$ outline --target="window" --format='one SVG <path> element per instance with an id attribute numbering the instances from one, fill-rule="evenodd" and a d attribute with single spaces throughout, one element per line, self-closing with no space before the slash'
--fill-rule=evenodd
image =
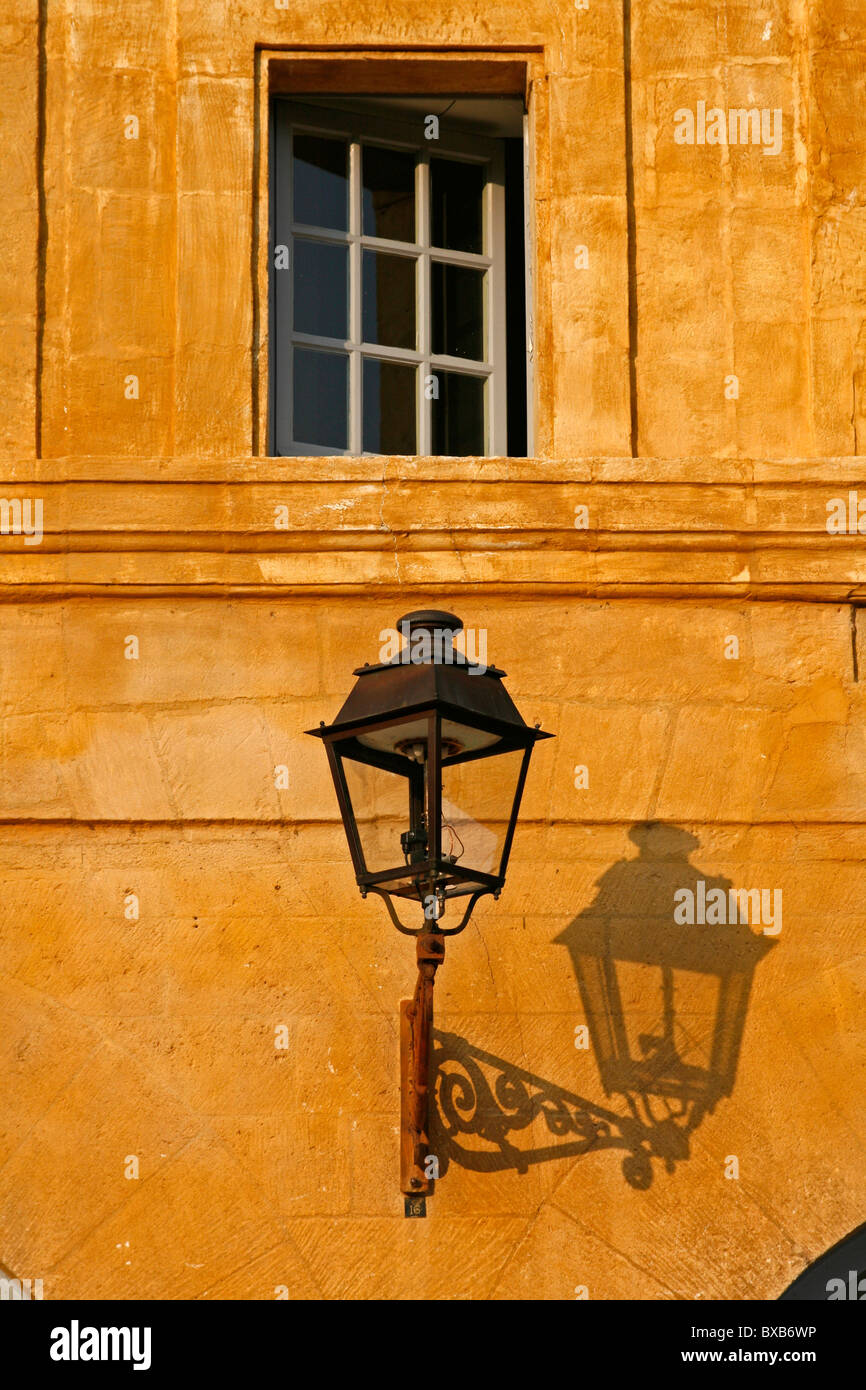
<path id="1" fill-rule="evenodd" d="M 522 103 L 507 99 L 387 98 L 376 101 L 333 97 L 296 102 L 276 97 L 273 107 L 272 288 L 272 431 L 275 453 L 286 455 L 378 454 L 475 456 L 526 453 L 526 363 Z M 447 117 L 457 106 L 459 119 Z"/>

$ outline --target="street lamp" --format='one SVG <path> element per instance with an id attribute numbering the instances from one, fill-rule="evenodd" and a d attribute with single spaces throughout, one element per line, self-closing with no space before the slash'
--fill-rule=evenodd
<path id="1" fill-rule="evenodd" d="M 398 622 L 405 644 L 390 660 L 356 669 L 356 682 L 333 724 L 307 731 L 325 744 L 360 893 L 381 895 L 397 930 L 417 938 L 418 979 L 413 999 L 401 1002 L 401 1188 L 407 1194 L 422 1195 L 430 1191 L 430 1176 L 426 1174 L 429 1052 L 435 970 L 444 958 L 444 937 L 463 931 L 479 898 L 502 889 L 532 749 L 538 740 L 553 736 L 526 724 L 502 684 L 504 671 L 475 663 L 452 645 L 463 624 L 453 614 L 432 610 L 409 613 Z M 423 908 L 424 925 L 415 929 L 402 923 L 395 904 L 402 899 Z M 452 899 L 464 910 L 458 924 L 447 929 L 439 923 Z"/>

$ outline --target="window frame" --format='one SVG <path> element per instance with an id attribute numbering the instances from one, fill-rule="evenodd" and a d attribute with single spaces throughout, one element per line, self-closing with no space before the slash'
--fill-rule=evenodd
<path id="1" fill-rule="evenodd" d="M 363 448 L 363 362 L 371 359 L 415 366 L 416 457 L 432 456 L 432 402 L 426 399 L 425 378 L 447 371 L 484 379 L 484 458 L 507 455 L 507 376 L 504 148 L 501 140 L 464 129 L 442 133 L 437 141 L 424 139 L 424 119 L 330 106 L 326 95 L 304 101 L 287 94 L 273 93 L 270 102 L 270 232 L 268 254 L 270 286 L 270 442 L 273 456 L 371 457 Z M 293 399 L 292 354 L 295 346 L 337 351 L 348 355 L 348 448 L 339 449 L 294 440 L 292 424 Z M 294 239 L 298 237 L 349 247 L 349 335 L 344 341 L 294 332 L 293 322 Z M 345 138 L 348 145 L 349 185 L 348 229 L 343 231 L 294 223 L 292 203 L 292 151 L 294 131 Z M 365 248 L 416 260 L 416 348 L 409 349 L 364 342 L 362 334 L 362 259 Z M 485 270 L 484 325 L 487 358 L 482 362 L 432 352 L 431 266 L 438 262 Z M 430 240 L 430 160 L 439 156 L 487 166 L 483 208 L 484 242 L 482 253 L 459 252 L 433 246 Z M 363 234 L 361 150 L 366 143 L 415 153 L 416 242 L 408 243 Z M 273 250 L 278 244 L 290 248 L 287 271 L 275 270 Z"/>

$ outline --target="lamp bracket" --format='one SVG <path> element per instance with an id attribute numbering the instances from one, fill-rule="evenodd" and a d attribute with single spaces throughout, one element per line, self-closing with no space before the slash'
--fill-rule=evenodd
<path id="1" fill-rule="evenodd" d="M 366 892 L 375 893 L 383 899 L 385 903 L 393 924 L 402 934 L 418 937 L 430 931 L 426 925 L 418 929 L 412 929 L 403 925 L 398 917 L 392 902 L 391 895 L 374 886 L 370 886 Z M 445 936 L 455 935 L 461 932 L 467 925 L 476 904 L 480 898 L 491 893 L 491 889 L 486 888 L 477 891 L 472 894 L 463 917 L 458 926 L 447 929 L 437 926 L 436 930 L 438 934 Z"/>

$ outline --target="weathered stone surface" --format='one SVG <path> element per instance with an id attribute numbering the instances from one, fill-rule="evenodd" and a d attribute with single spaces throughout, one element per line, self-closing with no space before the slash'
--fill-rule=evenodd
<path id="1" fill-rule="evenodd" d="M 11 0 L 0 16 L 0 129 L 4 143 L 0 378 L 3 499 L 44 503 L 43 537 L 0 536 L 0 1267 L 43 1281 L 47 1298 L 444 1299 L 769 1299 L 863 1218 L 866 793 L 866 549 L 861 531 L 827 532 L 831 499 L 866 498 L 866 229 L 863 122 L 866 27 L 861 0 L 649 1 L 623 6 L 427 3 L 95 0 L 47 5 Z M 267 81 L 281 64 L 363 47 L 368 63 L 396 56 L 403 75 L 525 61 L 529 101 L 536 457 L 525 459 L 267 458 Z M 409 609 L 451 607 L 484 636 L 523 714 L 557 736 L 536 750 L 502 900 L 482 902 L 437 977 L 437 1098 L 430 1140 L 443 1169 L 425 1221 L 404 1221 L 398 1182 L 398 1003 L 414 988 L 414 953 L 375 900 L 360 901 L 321 747 L 303 732 L 337 713 L 356 665 L 377 660 L 384 633 Z M 607 1089 L 603 1055 L 580 1043 L 597 936 L 632 944 L 616 963 L 622 1027 L 644 1060 L 664 1044 L 663 987 L 674 991 L 673 1047 L 704 1071 L 732 1047 L 736 1065 L 676 1127 L 657 1095 Z M 699 883 L 782 894 L 778 934 L 752 918 L 737 941 L 674 920 L 675 892 Z M 781 147 L 676 142 L 677 112 L 707 108 L 781 111 Z M 718 1022 L 716 994 L 750 955 L 759 954 L 737 1017 Z"/>

